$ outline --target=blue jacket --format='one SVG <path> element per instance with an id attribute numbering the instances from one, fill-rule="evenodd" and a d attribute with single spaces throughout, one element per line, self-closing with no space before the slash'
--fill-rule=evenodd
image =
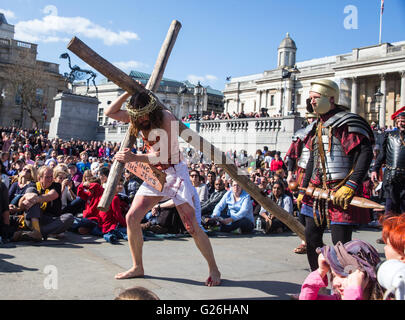
<path id="1" fill-rule="evenodd" d="M 221 213 L 225 208 L 226 206 L 228 207 L 227 211 L 227 215 L 231 217 L 235 221 L 242 219 L 244 217 L 248 218 L 254 224 L 253 207 L 251 198 L 249 194 L 243 190 L 242 190 L 239 201 L 235 202 L 232 190 L 227 191 L 224 195 L 220 201 L 215 207 L 211 217 L 219 217 Z"/>

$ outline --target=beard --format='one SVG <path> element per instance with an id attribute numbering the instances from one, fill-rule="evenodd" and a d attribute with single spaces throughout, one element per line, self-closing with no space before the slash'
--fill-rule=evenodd
<path id="1" fill-rule="evenodd" d="M 151 123 L 148 119 L 147 121 L 139 122 L 138 121 L 138 126 L 139 130 L 143 131 L 147 130 L 146 131 L 151 129 Z"/>

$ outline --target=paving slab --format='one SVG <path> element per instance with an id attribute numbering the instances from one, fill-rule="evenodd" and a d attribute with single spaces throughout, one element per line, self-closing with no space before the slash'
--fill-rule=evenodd
<path id="1" fill-rule="evenodd" d="M 123 290 L 137 285 L 146 287 L 154 292 L 163 300 L 208 300 L 215 299 L 272 300 L 290 300 L 289 294 L 299 293 L 301 284 L 310 271 L 306 255 L 293 254 L 293 250 L 301 241 L 293 232 L 274 235 L 255 234 L 251 235 L 227 235 L 220 233 L 210 236 L 215 256 L 223 278 L 222 285 L 218 287 L 205 287 L 204 282 L 208 274 L 207 264 L 195 245 L 192 237 L 162 238 L 148 237 L 143 249 L 145 279 L 114 280 L 114 275 L 131 267 L 131 260 L 128 243 L 122 239 L 119 244 L 113 245 L 100 238 L 89 236 L 82 236 L 68 232 L 63 240 L 51 239 L 38 243 L 23 242 L 0 245 L 0 299 L 7 300 L 21 299 L 68 300 L 112 300 Z M 378 229 L 362 228 L 353 232 L 353 238 L 364 240 L 372 244 L 384 260 L 384 245 L 375 243 L 382 233 Z M 328 231 L 324 234 L 324 242 L 330 245 L 332 240 Z"/>

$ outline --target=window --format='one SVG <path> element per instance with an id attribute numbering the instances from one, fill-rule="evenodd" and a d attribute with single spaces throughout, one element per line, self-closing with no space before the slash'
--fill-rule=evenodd
<path id="1" fill-rule="evenodd" d="M 290 65 L 290 60 L 289 62 L 290 58 L 290 52 L 286 52 L 285 54 L 285 58 L 284 65 L 286 66 Z"/>
<path id="2" fill-rule="evenodd" d="M 271 95 L 270 98 L 270 106 L 274 106 L 274 95 Z"/>
<path id="3" fill-rule="evenodd" d="M 40 103 L 43 101 L 44 91 L 43 89 L 39 88 L 37 88 L 36 91 L 36 101 Z"/>
<path id="4" fill-rule="evenodd" d="M 297 96 L 296 101 L 296 105 L 301 105 L 301 94 L 298 93 Z"/>
<path id="5" fill-rule="evenodd" d="M 21 105 L 22 103 L 22 95 L 21 97 L 22 86 L 20 85 L 17 89 L 17 91 L 15 97 L 15 101 L 16 105 Z"/>
<path id="6" fill-rule="evenodd" d="M 99 108 L 98 113 L 99 116 L 103 116 L 103 112 L 104 112 L 103 108 Z"/>

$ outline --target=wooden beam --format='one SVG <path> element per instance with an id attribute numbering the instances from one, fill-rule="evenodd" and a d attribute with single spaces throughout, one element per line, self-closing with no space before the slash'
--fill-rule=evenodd
<path id="1" fill-rule="evenodd" d="M 91 66 L 97 70 L 105 70 L 102 74 L 115 83 L 121 88 L 132 94 L 145 91 L 157 91 L 161 82 L 165 68 L 181 27 L 181 23 L 174 19 L 171 24 L 158 56 L 154 69 L 145 88 L 132 79 L 129 75 L 112 65 L 107 61 L 85 45 L 81 40 L 76 37 L 73 38 L 68 45 L 68 49 L 73 52 L 85 61 L 92 61 Z M 126 165 L 114 160 L 107 180 L 105 189 L 98 205 L 98 209 L 105 212 L 108 211 L 115 193 L 116 187 Z M 132 148 L 136 141 L 136 137 L 131 136 L 128 129 L 119 149 Z M 156 173 L 153 167 L 148 164 L 143 164 L 142 168 L 146 170 L 145 172 Z M 159 181 L 159 179 L 147 180 L 153 182 Z M 137 166 L 136 173 L 141 168 Z M 163 187 L 160 182 L 159 186 Z"/>
<path id="2" fill-rule="evenodd" d="M 238 169 L 233 163 L 231 159 L 227 158 L 225 154 L 191 129 L 185 126 L 185 124 L 177 119 L 178 121 L 179 136 L 192 145 L 197 150 L 201 151 L 215 163 L 220 165 L 229 175 L 232 179 L 238 182 L 242 188 L 247 192 L 264 208 L 275 216 L 286 225 L 302 239 L 305 240 L 305 231 L 304 226 L 285 210 L 280 207 L 269 198 L 261 194 L 260 189 L 245 175 L 239 174 Z M 140 87 L 131 77 L 127 76 L 121 71 L 100 56 L 80 41 L 73 39 L 67 48 L 77 54 L 80 58 L 109 79 L 125 90 L 131 93 L 135 93 L 139 91 L 147 91 L 147 89 Z M 168 109 L 159 101 L 156 102 L 164 108 Z"/>

